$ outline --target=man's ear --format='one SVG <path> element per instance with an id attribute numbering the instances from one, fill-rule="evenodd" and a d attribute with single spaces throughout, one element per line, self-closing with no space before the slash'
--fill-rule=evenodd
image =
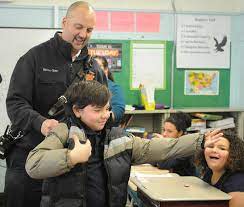
<path id="1" fill-rule="evenodd" d="M 66 23 L 67 23 L 67 17 L 63 17 L 62 22 L 62 30 L 64 28 Z"/>
<path id="2" fill-rule="evenodd" d="M 79 117 L 80 119 L 81 115 L 80 112 L 81 114 L 81 109 L 79 108 L 77 107 L 79 106 L 74 105 L 72 108 L 73 112 L 78 119 Z"/>

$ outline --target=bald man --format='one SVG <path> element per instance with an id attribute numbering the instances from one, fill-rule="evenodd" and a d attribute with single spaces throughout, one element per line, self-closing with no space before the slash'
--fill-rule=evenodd
<path id="1" fill-rule="evenodd" d="M 60 96 L 64 94 L 66 90 L 81 70 L 86 73 L 91 71 L 95 74 L 94 79 L 106 85 L 106 77 L 96 62 L 93 62 L 93 69 L 86 68 L 88 56 L 87 44 L 93 32 L 96 22 L 96 16 L 93 8 L 87 2 L 77 1 L 68 8 L 66 16 L 62 19 L 62 32 L 58 32 L 49 40 L 32 48 L 18 60 L 12 75 L 6 101 L 8 115 L 12 123 L 12 128 L 15 132 L 21 130 L 24 135 L 16 144 L 6 158 L 7 168 L 5 179 L 5 183 L 6 207 L 40 207 L 41 190 L 42 180 L 33 180 L 25 173 L 25 161 L 30 150 L 40 143 L 43 139 L 64 117 L 62 108 L 52 116 L 48 115 L 48 112 L 57 101 Z"/>

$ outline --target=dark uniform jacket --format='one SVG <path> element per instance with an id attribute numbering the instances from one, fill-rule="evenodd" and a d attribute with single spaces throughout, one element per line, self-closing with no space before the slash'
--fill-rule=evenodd
<path id="1" fill-rule="evenodd" d="M 76 74 L 81 67 L 83 67 L 88 55 L 87 47 L 83 48 L 79 56 L 72 63 L 71 52 L 72 45 L 65 41 L 60 37 L 60 33 L 57 32 L 54 37 L 47 41 L 30 49 L 27 53 L 18 60 L 12 75 L 9 88 L 6 102 L 8 115 L 12 123 L 14 130 L 20 130 L 24 131 L 25 135 L 16 145 L 27 151 L 27 152 L 32 149 L 44 139 L 40 131 L 41 125 L 46 118 L 51 118 L 47 115 L 49 110 L 57 101 L 58 97 L 64 94 L 67 88 L 71 83 Z M 107 81 L 104 73 L 100 70 L 95 61 L 94 66 L 95 66 L 94 70 L 96 74 L 96 79 L 102 83 L 106 83 Z M 63 113 L 59 117 L 51 117 L 58 120 L 62 119 Z"/>
<path id="2" fill-rule="evenodd" d="M 104 141 L 103 162 L 105 168 L 106 176 L 97 179 L 105 179 L 108 192 L 107 201 L 107 206 L 114 207 L 122 207 L 126 205 L 127 191 L 127 185 L 129 178 L 131 165 L 135 164 L 139 164 L 168 159 L 168 158 L 192 155 L 202 141 L 198 134 L 194 134 L 186 135 L 178 139 L 159 139 L 155 138 L 150 140 L 144 139 L 127 134 L 118 128 L 112 128 L 112 130 L 107 129 Z M 87 185 L 87 176 L 86 171 L 87 167 L 87 163 L 81 165 L 79 164 L 72 168 L 69 158 L 69 152 L 71 151 L 64 147 L 67 140 L 69 131 L 66 124 L 62 123 L 46 137 L 44 141 L 31 151 L 27 159 L 26 166 L 26 171 L 32 178 L 41 179 L 46 178 L 43 189 L 42 207 L 49 207 L 53 206 L 58 207 L 93 207 L 93 205 L 88 206 L 86 201 Z M 84 139 L 78 134 L 79 139 Z"/>

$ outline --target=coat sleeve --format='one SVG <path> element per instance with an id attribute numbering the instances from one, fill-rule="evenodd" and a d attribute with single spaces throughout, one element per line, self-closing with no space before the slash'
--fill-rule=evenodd
<path id="1" fill-rule="evenodd" d="M 46 118 L 42 116 L 36 111 L 33 108 L 33 95 L 34 87 L 35 67 L 35 63 L 34 58 L 30 51 L 20 58 L 17 63 L 12 74 L 8 91 L 6 102 L 7 112 L 13 126 L 17 128 L 27 132 L 34 128 L 35 130 L 40 131 L 41 125 Z"/>
<path id="2" fill-rule="evenodd" d="M 163 161 L 172 158 L 185 157 L 193 155 L 197 148 L 200 147 L 202 140 L 202 136 L 201 136 L 197 133 L 193 134 L 191 134 L 185 135 L 177 139 L 173 138 L 152 138 L 151 140 L 139 138 L 140 137 L 133 137 L 132 148 L 132 163 L 134 164 L 151 163 L 149 162 Z"/>
<path id="3" fill-rule="evenodd" d="M 63 147 L 66 142 L 68 137 L 68 129 L 65 124 L 61 123 L 37 146 L 30 152 L 27 158 L 25 167 L 27 172 L 29 176 L 35 179 L 45 179 L 45 178 L 58 176 L 66 172 L 70 171 L 71 167 L 71 162 L 70 164 L 68 153 L 69 155 L 69 150 Z"/>

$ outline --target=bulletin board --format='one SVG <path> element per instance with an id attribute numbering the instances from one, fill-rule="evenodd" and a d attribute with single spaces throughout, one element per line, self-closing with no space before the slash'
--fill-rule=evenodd
<path id="1" fill-rule="evenodd" d="M 131 77 L 131 70 L 132 58 L 131 49 L 132 41 L 130 40 L 102 40 L 94 39 L 90 41 L 93 43 L 122 43 L 122 66 L 121 71 L 115 72 L 113 72 L 114 78 L 115 76 L 115 81 L 121 86 L 125 96 L 126 102 L 126 104 L 132 104 L 130 105 L 136 104 L 140 104 L 140 94 L 139 89 L 131 89 L 130 83 Z M 164 65 L 165 69 L 164 76 L 164 86 L 160 89 L 156 89 L 155 91 L 155 95 L 156 103 L 160 103 L 169 106 L 170 104 L 170 81 L 171 61 L 171 55 L 172 45 L 170 42 L 162 41 L 143 41 L 144 43 L 157 44 L 164 44 L 165 56 L 165 60 Z M 146 58 L 150 59 L 150 53 Z M 153 68 L 153 60 L 151 63 Z"/>
<path id="2" fill-rule="evenodd" d="M 218 71 L 219 71 L 219 88 L 218 95 L 186 95 L 184 93 L 184 87 L 185 69 L 174 69 L 174 102 L 173 106 L 174 108 L 199 107 L 229 107 L 230 87 L 230 70 L 228 69 L 214 69 Z M 208 70 L 203 68 L 199 70 Z M 209 71 L 213 71 L 210 68 Z"/>
<path id="3" fill-rule="evenodd" d="M 173 42 L 171 41 L 147 41 L 153 43 L 165 43 L 165 85 L 164 89 L 155 89 L 155 97 L 156 103 L 160 103 L 169 106 L 171 105 L 171 91 L 173 90 L 173 104 L 173 108 L 202 107 L 229 107 L 230 87 L 230 69 L 224 69 L 212 68 L 215 70 L 219 71 L 219 90 L 218 95 L 201 95 L 197 96 L 187 95 L 184 94 L 184 87 L 185 69 L 179 68 L 178 69 L 174 68 L 173 83 L 173 89 L 171 87 L 172 56 Z M 132 55 L 131 44 L 136 41 L 128 40 L 100 40 L 94 39 L 90 42 L 101 43 L 122 43 L 122 66 L 121 71 L 117 72 L 113 72 L 116 82 L 121 86 L 125 96 L 126 104 L 140 104 L 140 94 L 139 90 L 135 89 L 131 89 L 130 83 L 131 75 Z M 199 68 L 199 70 L 211 70 L 213 69 Z M 148 59 L 150 59 L 150 54 L 148 54 Z M 152 67 L 155 62 L 152 61 Z M 146 40 L 141 42 L 147 42 Z M 193 70 L 190 67 L 189 70 Z"/>

